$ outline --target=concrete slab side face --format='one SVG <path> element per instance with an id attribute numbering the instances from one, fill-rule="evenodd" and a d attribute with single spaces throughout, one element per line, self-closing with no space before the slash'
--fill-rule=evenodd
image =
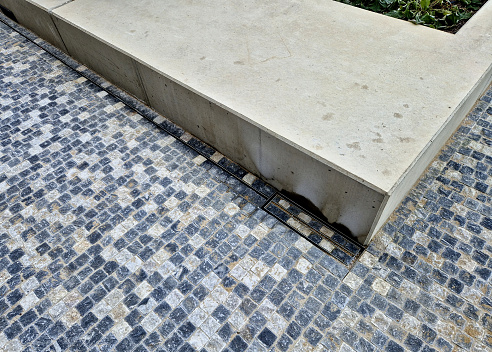
<path id="1" fill-rule="evenodd" d="M 267 133 L 261 131 L 259 170 L 263 176 L 279 188 L 283 188 L 301 195 L 312 201 L 327 217 L 330 222 L 343 224 L 358 238 L 364 237 L 368 234 L 380 208 L 383 204 L 384 194 L 379 193 L 310 157 Z"/>
<path id="2" fill-rule="evenodd" d="M 56 25 L 66 46 L 68 53 L 77 60 L 118 86 L 129 92 L 142 101 L 147 102 L 147 99 L 136 70 L 134 60 L 118 50 L 95 38 L 91 35 L 59 18 L 55 15 L 53 18 Z"/>
<path id="3" fill-rule="evenodd" d="M 238 118 L 226 110 L 201 96 L 142 64 L 138 64 L 138 70 L 148 96 L 150 106 L 181 126 L 204 141 L 211 145 L 217 146 L 220 151 L 253 172 L 257 171 L 254 165 L 245 161 L 241 151 L 241 145 L 237 139 L 241 133 L 238 128 Z"/>
<path id="4" fill-rule="evenodd" d="M 299 194 L 309 199 L 328 216 L 328 221 L 340 223 L 348 227 L 355 236 L 362 237 L 367 235 L 385 196 L 325 165 L 265 132 L 248 122 L 185 88 L 145 66 L 138 64 L 138 69 L 148 95 L 150 104 L 153 108 L 180 125 L 204 141 L 217 147 L 220 152 L 234 160 L 250 171 L 260 176 L 278 188 Z"/>
<path id="5" fill-rule="evenodd" d="M 0 4 L 13 12 L 20 24 L 32 31 L 45 40 L 62 50 L 67 52 L 64 44 L 58 32 L 49 13 L 49 7 L 45 7 L 33 2 L 22 0 L 0 0 Z M 60 5 L 63 1 L 49 1 L 53 6 Z"/>

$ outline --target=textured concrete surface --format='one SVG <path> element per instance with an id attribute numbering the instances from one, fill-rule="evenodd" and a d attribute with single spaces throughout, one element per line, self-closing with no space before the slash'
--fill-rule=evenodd
<path id="1" fill-rule="evenodd" d="M 73 70 L 0 22 L 0 346 L 7 351 L 269 351 L 488 351 L 492 346 L 492 149 L 492 89 L 488 90 L 367 249 L 350 270 L 258 207 L 262 192 L 268 192 L 267 186 L 240 187 L 235 181 L 238 167 L 227 163 L 227 173 L 181 141 L 191 141 L 191 136 L 168 123 L 165 130 L 179 131 L 180 141 L 146 120 L 111 95 L 116 89 L 106 82 L 103 90 L 80 75 L 88 71 L 75 63 Z M 156 115 L 153 120 L 157 124 L 165 119 Z M 37 44 L 47 47 L 42 41 L 34 39 Z"/>
<path id="2" fill-rule="evenodd" d="M 165 3 L 158 1 L 119 1 L 119 6 L 108 0 L 76 0 L 55 8 L 39 5 L 51 14 L 46 28 L 53 27 L 69 54 L 127 90 L 226 155 L 277 187 L 298 193 L 308 198 L 323 211 L 330 221 L 344 224 L 361 239 L 378 229 L 417 179 L 490 81 L 492 57 L 491 22 L 492 4 L 488 4 L 456 36 L 329 1 L 225 1 L 212 3 L 204 1 Z"/>

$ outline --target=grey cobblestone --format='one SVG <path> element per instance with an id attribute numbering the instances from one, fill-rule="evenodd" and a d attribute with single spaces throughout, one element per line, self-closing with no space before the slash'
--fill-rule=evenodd
<path id="1" fill-rule="evenodd" d="M 360 248 L 333 234 L 331 240 L 350 259 L 335 259 L 310 242 L 259 207 L 275 190 L 256 178 L 250 188 L 237 180 L 249 173 L 223 157 L 217 165 L 204 158 L 217 152 L 165 119 L 127 97 L 122 92 L 23 29 L 15 27 L 38 46 L 0 22 L 0 237 L 0 345 L 8 351 L 242 351 L 489 351 L 492 347 L 492 190 L 492 131 L 492 89 L 488 90 L 368 248 L 354 261 Z M 67 63 L 67 67 L 42 49 L 46 49 Z M 141 116 L 148 117 L 166 130 L 159 129 Z M 312 221 L 313 231 L 321 231 L 320 225 Z M 283 205 L 298 215 L 295 205 Z M 114 97 L 123 98 L 135 111 Z"/>

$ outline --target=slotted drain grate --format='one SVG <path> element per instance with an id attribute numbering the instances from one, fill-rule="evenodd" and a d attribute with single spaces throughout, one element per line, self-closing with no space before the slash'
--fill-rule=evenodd
<path id="1" fill-rule="evenodd" d="M 362 245 L 352 240 L 318 218 L 281 194 L 277 193 L 263 206 L 263 209 L 293 229 L 319 248 L 330 255 L 349 268 L 354 264 L 357 258 L 362 252 L 364 248 Z"/>

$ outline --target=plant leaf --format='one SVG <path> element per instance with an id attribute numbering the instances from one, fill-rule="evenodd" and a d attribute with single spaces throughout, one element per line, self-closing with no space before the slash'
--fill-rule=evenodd
<path id="1" fill-rule="evenodd" d="M 421 0 L 420 3 L 421 9 L 425 11 L 426 10 L 429 8 L 430 4 L 430 0 Z"/>

